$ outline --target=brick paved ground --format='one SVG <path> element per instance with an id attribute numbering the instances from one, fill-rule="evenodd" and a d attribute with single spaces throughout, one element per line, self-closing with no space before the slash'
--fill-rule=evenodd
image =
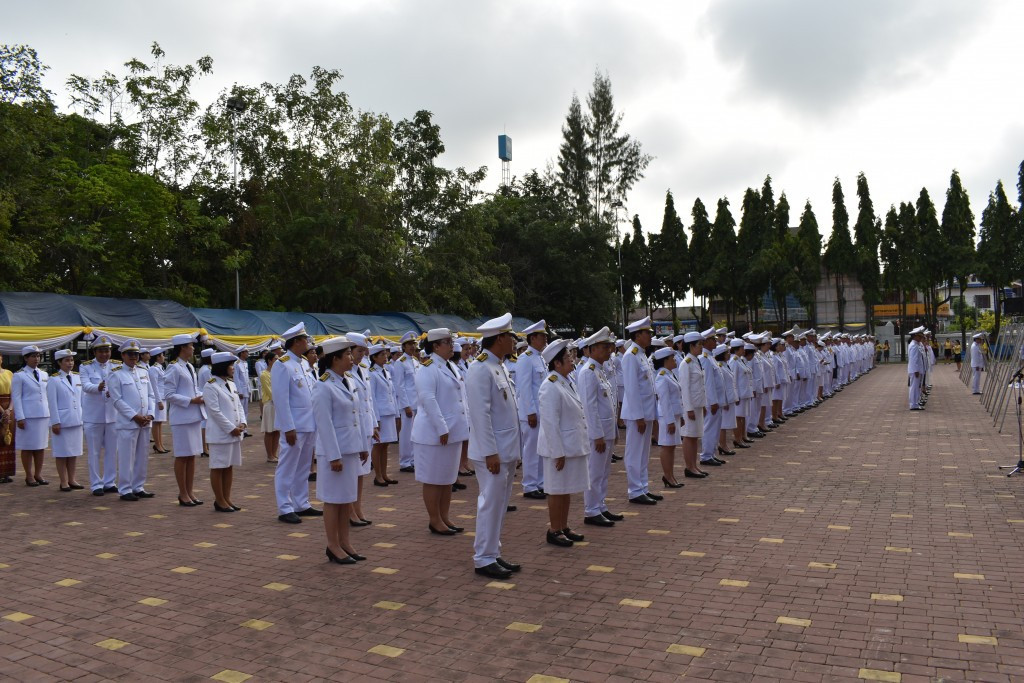
<path id="1" fill-rule="evenodd" d="M 0 513 L 6 526 L 0 546 L 0 677 L 15 680 L 320 680 L 669 680 L 684 676 L 689 680 L 1024 680 L 1024 637 L 1014 580 L 1024 573 L 1024 479 L 1005 479 L 994 467 L 1016 457 L 1016 435 L 999 436 L 949 366 L 936 369 L 935 391 L 925 413 L 906 412 L 905 368 L 896 365 L 873 372 L 815 411 L 804 414 L 703 480 L 672 492 L 655 508 L 624 505 L 625 477 L 617 470 L 612 485 L 613 507 L 631 515 L 613 530 L 580 526 L 589 544 L 563 550 L 543 543 L 547 512 L 520 497 L 504 531 L 505 556 L 526 565 L 508 584 L 492 583 L 472 573 L 470 538 L 429 536 L 417 488 L 408 474 L 387 490 L 369 486 L 364 509 L 375 524 L 353 532 L 355 547 L 370 559 L 353 567 L 326 564 L 319 520 L 292 527 L 275 521 L 272 481 L 258 438 L 245 440 L 247 462 L 236 477 L 236 502 L 246 506 L 244 513 L 214 514 L 211 494 L 201 509 L 176 507 L 169 455 L 152 457 L 150 487 L 159 497 L 135 503 L 58 491 L 51 459 L 47 464 L 50 487 L 31 489 L 15 483 L 0 488 Z M 456 498 L 455 514 L 473 528 L 475 482 Z"/>

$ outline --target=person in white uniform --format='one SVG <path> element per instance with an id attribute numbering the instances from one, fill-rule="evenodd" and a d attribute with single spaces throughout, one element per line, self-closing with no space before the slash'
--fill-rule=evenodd
<path id="1" fill-rule="evenodd" d="M 279 521 L 292 524 L 301 523 L 303 516 L 322 516 L 323 512 L 309 504 L 309 476 L 316 437 L 315 424 L 313 417 L 311 387 L 306 378 L 308 363 L 303 357 L 308 348 L 308 339 L 303 323 L 299 323 L 282 334 L 286 351 L 271 368 L 271 379 L 276 429 L 281 432 L 279 460 L 275 473 L 275 491 Z"/>
<path id="2" fill-rule="evenodd" d="M 22 452 L 22 463 L 26 478 L 26 485 L 32 487 L 49 484 L 42 476 L 43 456 L 48 444 L 50 417 L 47 399 L 47 374 L 37 367 L 43 351 L 37 346 L 30 345 L 22 348 L 22 355 L 26 365 L 12 376 L 11 399 L 17 429 L 15 442 Z"/>
<path id="3" fill-rule="evenodd" d="M 84 427 L 82 405 L 82 387 L 79 373 L 73 372 L 75 352 L 70 349 L 62 349 L 55 352 L 54 357 L 60 369 L 50 377 L 46 388 L 50 428 L 53 435 L 51 445 L 60 482 L 60 490 L 65 492 L 85 488 L 75 479 L 77 459 L 83 452 Z"/>
<path id="4" fill-rule="evenodd" d="M 541 383 L 547 375 L 546 369 L 541 353 L 547 343 L 548 337 L 545 320 L 541 320 L 524 329 L 521 334 L 525 336 L 528 346 L 517 358 L 514 379 L 520 416 L 523 453 L 522 454 L 522 475 L 523 497 L 534 499 L 544 499 L 542 463 L 537 453 L 537 443 L 539 426 L 537 400 Z"/>
<path id="5" fill-rule="evenodd" d="M 349 524 L 352 504 L 358 497 L 361 463 L 369 459 L 366 436 L 360 421 L 360 398 L 354 381 L 350 373 L 355 364 L 352 349 L 355 343 L 344 335 L 325 340 L 320 344 L 323 354 L 318 363 L 321 375 L 313 390 L 313 409 L 317 435 L 316 457 L 318 461 L 317 496 L 324 504 L 324 525 L 327 542 L 326 553 L 328 561 L 339 564 L 352 564 L 367 559 L 356 552 L 350 542 Z"/>
<path id="6" fill-rule="evenodd" d="M 207 418 L 202 391 L 201 376 L 191 364 L 196 338 L 195 333 L 184 333 L 171 337 L 172 348 L 169 354 L 170 361 L 163 375 L 163 398 L 168 406 L 168 419 L 171 429 L 174 458 L 174 472 L 178 489 L 178 502 L 180 507 L 194 507 L 204 502 L 195 495 L 194 487 L 196 458 L 205 452 L 202 424 Z"/>
<path id="7" fill-rule="evenodd" d="M 80 372 L 83 388 L 83 414 L 86 444 L 88 451 L 88 464 L 91 490 L 94 496 L 102 496 L 106 493 L 116 493 L 117 437 L 115 426 L 115 411 L 107 389 L 107 380 L 113 369 L 120 365 L 121 361 L 111 361 L 112 343 L 108 336 L 99 336 L 91 346 L 95 358 L 81 363 Z"/>
<path id="8" fill-rule="evenodd" d="M 232 382 L 235 387 L 242 406 L 243 415 L 248 416 L 250 400 L 252 389 L 249 374 L 249 367 L 248 363 L 249 351 L 248 346 L 243 344 L 234 351 L 237 358 L 236 364 L 233 374 Z M 243 437 L 251 436 L 252 435 L 243 429 Z M 206 443 L 211 443 L 208 439 Z"/>
<path id="9" fill-rule="evenodd" d="M 670 347 L 663 347 L 654 352 L 652 357 L 656 378 L 655 382 L 658 408 L 657 413 L 659 455 L 663 473 L 662 480 L 665 486 L 672 488 L 679 488 L 684 486 L 677 481 L 674 473 L 675 449 L 681 444 L 682 422 L 682 405 L 679 385 L 675 372 L 677 368 L 676 351 Z"/>
<path id="10" fill-rule="evenodd" d="M 118 492 L 122 501 L 135 501 L 155 496 L 144 489 L 148 469 L 148 437 L 155 407 L 154 394 L 150 386 L 148 372 L 138 365 L 141 348 L 137 340 L 128 339 L 119 346 L 123 364 L 114 370 L 109 377 L 109 392 L 116 411 L 116 426 L 118 438 Z"/>
<path id="11" fill-rule="evenodd" d="M 590 448 L 588 441 L 586 423 L 581 400 L 575 388 L 568 378 L 574 367 L 572 355 L 569 351 L 569 340 L 561 339 L 548 344 L 542 352 L 542 357 L 548 368 L 548 375 L 538 391 L 538 452 L 543 464 L 549 516 L 549 528 L 546 534 L 547 543 L 562 547 L 571 547 L 575 542 L 584 541 L 584 536 L 573 531 L 568 524 L 571 495 L 586 490 L 589 484 L 587 465 Z"/>
<path id="12" fill-rule="evenodd" d="M 379 424 L 373 399 L 370 381 L 370 370 L 368 358 L 369 340 L 364 333 L 347 333 L 347 338 L 354 343 L 352 351 L 355 364 L 350 374 L 355 383 L 357 394 L 360 400 L 359 411 L 361 426 L 366 437 L 368 451 L 372 454 L 375 446 L 379 441 Z M 365 476 L 372 473 L 372 459 L 360 463 L 360 477 L 358 483 L 358 495 L 351 507 L 352 513 L 350 523 L 354 526 L 366 526 L 372 522 L 364 518 L 361 506 Z"/>
<path id="13" fill-rule="evenodd" d="M 388 351 L 386 345 L 376 344 L 369 348 L 368 355 L 371 363 L 369 376 L 371 395 L 378 420 L 379 434 L 379 441 L 373 445 L 371 456 L 374 474 L 374 484 L 378 486 L 386 486 L 400 483 L 388 476 L 389 446 L 398 441 L 398 411 L 393 378 L 387 362 Z"/>
<path id="14" fill-rule="evenodd" d="M 654 370 L 645 350 L 651 343 L 653 329 L 649 316 L 626 326 L 630 341 L 625 348 L 621 366 L 624 389 L 621 417 L 626 424 L 625 450 L 624 455 L 627 473 L 629 503 L 654 506 L 663 496 L 649 493 L 648 468 L 653 426 L 657 413 Z"/>
<path id="15" fill-rule="evenodd" d="M 924 370 L 924 358 L 920 348 L 922 342 L 924 327 L 918 327 L 910 332 L 911 341 L 907 348 L 908 397 L 910 410 L 923 410 L 921 392 Z"/>
<path id="16" fill-rule="evenodd" d="M 210 481 L 215 497 L 214 507 L 217 512 L 234 512 L 242 509 L 232 503 L 233 468 L 242 464 L 241 444 L 246 425 L 246 414 L 232 378 L 238 367 L 238 358 L 230 352 L 216 352 L 211 359 L 211 378 L 202 388 L 202 395 L 207 416 L 207 437 L 210 456 Z"/>
<path id="17" fill-rule="evenodd" d="M 211 364 L 212 356 L 216 349 L 211 347 L 200 350 L 200 365 L 197 375 L 197 386 L 200 392 L 202 387 L 206 384 L 211 377 Z M 209 457 L 205 433 L 206 427 L 206 418 L 205 413 L 200 423 L 202 443 L 201 457 Z"/>
<path id="18" fill-rule="evenodd" d="M 423 486 L 423 500 L 429 519 L 428 528 L 432 534 L 453 535 L 465 530 L 452 523 L 449 517 L 452 489 L 452 484 L 456 482 L 462 443 L 470 435 L 463 388 L 463 381 L 451 359 L 454 351 L 452 335 L 447 328 L 436 328 L 428 331 L 423 343 L 425 359 L 416 375 L 417 401 L 417 417 L 412 436 L 415 446 L 415 477 Z"/>
<path id="19" fill-rule="evenodd" d="M 511 312 L 483 323 L 477 330 L 481 335 L 482 351 L 470 365 L 465 381 L 469 424 L 469 459 L 474 463 L 479 488 L 474 545 L 474 573 L 497 579 L 505 579 L 521 569 L 521 565 L 501 558 L 500 534 L 511 496 L 516 467 L 521 457 L 520 421 L 516 393 L 503 359 L 513 353 L 516 342 Z"/>
<path id="20" fill-rule="evenodd" d="M 713 467 L 726 463 L 717 457 L 723 414 L 723 408 L 726 402 L 723 372 L 714 358 L 713 352 L 717 345 L 715 327 L 701 333 L 702 350 L 698 357 L 704 377 L 707 412 L 704 420 L 699 457 L 700 462 Z"/>
<path id="21" fill-rule="evenodd" d="M 970 360 L 972 371 L 972 395 L 979 395 L 982 393 L 981 388 L 981 373 L 985 370 L 986 364 L 982 344 L 985 338 L 985 333 L 978 333 L 972 336 L 972 343 L 970 347 Z"/>
<path id="22" fill-rule="evenodd" d="M 150 385 L 155 393 L 156 409 L 152 426 L 152 437 L 154 453 L 165 454 L 171 452 L 163 445 L 163 432 L 162 428 L 167 419 L 167 405 L 164 398 L 165 348 L 157 346 L 149 349 L 150 359 L 147 369 L 150 377 Z"/>
<path id="23" fill-rule="evenodd" d="M 682 403 L 683 417 L 682 445 L 685 463 L 687 467 L 683 475 L 692 478 L 696 474 L 699 479 L 697 457 L 700 450 L 700 441 L 704 433 L 703 425 L 706 413 L 705 377 L 699 358 L 703 345 L 701 332 L 688 332 L 684 337 L 684 347 L 687 352 L 677 373 Z M 702 461 L 700 465 L 711 464 Z"/>
<path id="24" fill-rule="evenodd" d="M 584 524 L 607 527 L 625 519 L 623 515 L 611 512 L 607 506 L 606 501 L 612 454 L 617 435 L 617 406 L 614 379 L 608 375 L 609 361 L 614 350 L 614 338 L 607 326 L 584 340 L 584 346 L 588 351 L 589 355 L 577 372 L 577 389 L 582 401 L 590 450 L 588 458 L 589 486 L 584 492 Z"/>
<path id="25" fill-rule="evenodd" d="M 397 406 L 400 413 L 401 425 L 399 432 L 399 472 L 414 473 L 414 453 L 411 435 L 416 413 L 415 373 L 419 365 L 416 352 L 416 334 L 410 330 L 399 339 L 402 353 L 393 365 L 392 380 L 396 390 Z"/>

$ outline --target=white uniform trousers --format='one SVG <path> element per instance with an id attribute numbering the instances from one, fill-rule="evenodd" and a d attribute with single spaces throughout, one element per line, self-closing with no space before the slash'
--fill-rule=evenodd
<path id="1" fill-rule="evenodd" d="M 605 500 L 607 492 L 611 463 L 611 457 L 615 441 L 606 441 L 606 449 L 604 453 L 598 453 L 594 448 L 594 441 L 590 439 L 590 450 L 588 463 L 589 477 L 589 488 L 583 492 L 586 518 L 599 515 L 608 510 Z"/>
<path id="2" fill-rule="evenodd" d="M 703 427 L 703 432 L 700 453 L 700 461 L 705 462 L 712 460 L 716 455 L 719 442 L 723 413 L 721 405 L 714 415 L 709 406 L 707 414 L 704 416 Z"/>
<path id="3" fill-rule="evenodd" d="M 982 370 L 979 368 L 972 368 L 972 382 L 971 389 L 972 393 L 977 393 L 981 392 L 981 384 Z"/>
<path id="4" fill-rule="evenodd" d="M 412 441 L 412 431 L 416 413 L 416 409 L 413 409 L 413 417 L 408 417 L 404 409 L 400 411 L 401 425 L 401 429 L 399 435 L 399 464 L 400 468 L 414 466 L 414 447 Z"/>
<path id="5" fill-rule="evenodd" d="M 637 430 L 637 420 L 625 420 L 626 426 L 626 434 L 624 458 L 627 472 L 628 492 L 628 498 L 632 499 L 647 493 L 649 489 L 649 480 L 648 467 L 652 441 L 653 421 L 647 421 L 644 433 L 640 434 Z"/>
<path id="6" fill-rule="evenodd" d="M 909 407 L 912 409 L 920 406 L 919 405 L 921 400 L 921 377 L 912 374 L 908 376 L 909 378 Z"/>
<path id="7" fill-rule="evenodd" d="M 249 422 L 248 416 L 250 403 L 250 393 L 243 396 L 239 396 L 240 401 L 242 409 L 242 413 L 244 417 L 244 421 L 247 425 Z"/>
<path id="8" fill-rule="evenodd" d="M 786 385 L 786 392 L 783 406 L 784 410 L 784 413 L 791 414 L 798 408 L 798 399 L 800 380 L 798 379 L 794 379 Z"/>
<path id="9" fill-rule="evenodd" d="M 84 426 L 85 435 L 88 452 L 88 464 L 91 489 L 95 491 L 115 486 L 117 466 L 117 431 L 114 423 L 91 423 L 87 422 Z"/>
<path id="10" fill-rule="evenodd" d="M 124 495 L 143 490 L 148 470 L 148 450 L 150 429 L 146 428 L 138 429 L 117 429 L 118 493 Z"/>
<path id="11" fill-rule="evenodd" d="M 757 432 L 759 419 L 762 394 L 758 394 L 747 402 L 748 409 L 745 416 L 746 420 L 745 428 L 748 434 L 752 434 Z"/>
<path id="12" fill-rule="evenodd" d="M 527 421 L 520 420 L 520 429 L 522 444 L 522 475 L 523 493 L 535 491 L 543 487 L 543 464 L 537 450 L 539 431 L 539 416 L 537 428 L 531 428 Z"/>
<path id="13" fill-rule="evenodd" d="M 809 377 L 806 381 L 802 383 L 802 389 L 803 393 L 802 398 L 802 405 L 805 407 L 810 407 L 813 402 L 817 384 L 817 376 L 816 375 Z"/>
<path id="14" fill-rule="evenodd" d="M 511 496 L 516 468 L 516 462 L 502 462 L 499 473 L 495 475 L 488 470 L 484 462 L 474 461 L 477 482 L 479 488 L 474 546 L 474 566 L 478 568 L 487 566 L 495 562 L 501 555 L 500 533 Z"/>
<path id="15" fill-rule="evenodd" d="M 309 477 L 316 438 L 316 432 L 296 432 L 296 441 L 294 445 L 288 444 L 283 430 L 280 437 L 279 463 L 275 469 L 275 492 L 279 514 L 283 515 L 309 508 Z"/>

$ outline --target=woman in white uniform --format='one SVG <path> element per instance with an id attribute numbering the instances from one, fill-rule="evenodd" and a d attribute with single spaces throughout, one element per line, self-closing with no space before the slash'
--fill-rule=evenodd
<path id="1" fill-rule="evenodd" d="M 387 474 L 389 445 L 398 441 L 397 421 L 398 413 L 395 391 L 390 371 L 387 364 L 388 351 L 386 346 L 378 344 L 370 347 L 368 351 L 370 363 L 370 388 L 379 427 L 379 441 L 373 445 L 371 454 L 374 474 L 374 484 L 378 486 L 387 486 L 391 484 L 398 484 L 397 480 L 389 478 Z"/>
<path id="2" fill-rule="evenodd" d="M 322 342 L 323 356 L 319 361 L 320 379 L 314 388 L 312 400 L 317 433 L 318 478 L 316 488 L 317 498 L 323 502 L 325 532 L 327 540 L 326 554 L 329 561 L 340 564 L 353 564 L 366 558 L 355 552 L 350 542 L 349 527 L 352 503 L 357 500 L 360 477 L 361 462 L 369 459 L 365 434 L 360 423 L 359 404 L 361 400 L 350 372 L 354 364 L 352 350 L 353 342 L 345 337 L 335 337 Z"/>
<path id="3" fill-rule="evenodd" d="M 729 441 L 732 436 L 732 432 L 736 427 L 736 415 L 739 402 L 736 389 L 736 382 L 732 366 L 726 362 L 728 355 L 728 346 L 720 343 L 714 350 L 713 354 L 722 371 L 724 394 L 725 402 L 722 407 L 722 418 L 718 450 L 719 455 L 735 455 L 735 451 L 729 448 Z"/>
<path id="4" fill-rule="evenodd" d="M 706 411 L 705 380 L 699 359 L 702 349 L 702 335 L 698 332 L 687 332 L 683 339 L 684 348 L 687 352 L 677 372 L 683 410 L 682 447 L 685 466 L 684 476 L 692 478 L 702 478 L 708 475 L 699 468 L 697 456 L 700 450 L 700 443 L 703 433 L 703 423 Z"/>
<path id="5" fill-rule="evenodd" d="M 670 347 L 660 349 L 653 354 L 653 365 L 656 373 L 655 380 L 655 387 L 657 399 L 658 444 L 661 448 L 660 459 L 663 472 L 663 484 L 670 488 L 679 488 L 684 485 L 679 483 L 674 474 L 674 459 L 676 447 L 681 444 L 682 422 L 682 406 L 679 385 L 674 372 L 677 366 L 675 350 Z"/>
<path id="6" fill-rule="evenodd" d="M 53 355 L 59 366 L 59 371 L 53 374 L 47 384 L 47 400 L 50 417 L 50 429 L 53 435 L 51 447 L 60 481 L 60 490 L 65 492 L 85 488 L 76 481 L 75 475 L 77 459 L 83 452 L 84 425 L 82 403 L 82 386 L 79 374 L 73 371 L 75 353 L 69 349 L 60 349 Z"/>
<path id="7" fill-rule="evenodd" d="M 231 492 L 233 480 L 233 467 L 241 465 L 241 444 L 246 425 L 245 412 L 233 381 L 234 368 L 238 358 L 230 352 L 218 352 L 212 355 L 211 377 L 202 389 L 202 395 L 207 414 L 207 439 L 210 457 L 210 482 L 215 496 L 214 509 L 219 512 L 234 512 L 242 509 L 231 502 Z"/>
<path id="8" fill-rule="evenodd" d="M 432 534 L 452 535 L 465 530 L 451 523 L 449 513 L 453 483 L 457 478 L 462 442 L 468 439 L 469 431 L 462 377 L 451 360 L 454 350 L 452 337 L 447 327 L 429 330 L 423 342 L 425 358 L 415 377 L 418 410 L 411 437 L 415 445 L 415 479 L 423 484 L 423 499 L 429 518 L 428 528 Z"/>
<path id="9" fill-rule="evenodd" d="M 169 355 L 170 361 L 164 374 L 163 397 L 168 406 L 168 420 L 171 426 L 175 478 L 179 489 L 178 502 L 181 507 L 193 507 L 203 503 L 194 494 L 195 458 L 207 452 L 204 448 L 203 424 L 207 417 L 203 404 L 202 388 L 206 384 L 200 383 L 203 373 L 197 371 L 190 363 L 194 350 L 195 334 L 179 334 L 172 338 L 173 347 Z M 203 367 L 209 370 L 210 366 L 206 363 Z M 209 360 L 209 356 L 205 356 L 203 360 Z"/>
<path id="10" fill-rule="evenodd" d="M 729 342 L 732 355 L 729 361 L 729 365 L 732 370 L 736 381 L 738 404 L 736 408 L 736 425 L 733 435 L 733 447 L 738 448 L 748 448 L 746 433 L 746 417 L 750 400 L 752 396 L 752 372 L 745 360 L 745 342 L 741 339 L 734 339 Z"/>
<path id="11" fill-rule="evenodd" d="M 47 376 L 38 366 L 42 353 L 40 347 L 32 345 L 22 349 L 25 366 L 12 376 L 11 400 L 17 425 L 16 442 L 22 451 L 22 463 L 26 478 L 26 485 L 32 487 L 50 483 L 42 477 L 43 455 L 48 443 L 49 427 L 49 412 L 46 394 Z"/>
<path id="12" fill-rule="evenodd" d="M 542 461 L 549 516 L 549 528 L 546 535 L 548 543 L 569 548 L 577 541 L 583 541 L 585 536 L 572 531 L 568 523 L 571 494 L 581 492 L 589 488 L 588 459 L 590 448 L 582 402 L 568 376 L 574 368 L 572 355 L 567 350 L 568 340 L 561 339 L 548 344 L 541 354 L 549 371 L 538 392 L 538 410 L 539 426 L 537 452 Z"/>
<path id="13" fill-rule="evenodd" d="M 154 347 L 149 350 L 149 364 L 148 371 L 150 379 L 150 385 L 156 396 L 156 409 L 152 426 L 153 449 L 156 453 L 165 454 L 171 452 L 164 447 L 162 427 L 167 418 L 167 405 L 164 399 L 164 367 L 165 353 L 163 347 Z"/>
<path id="14" fill-rule="evenodd" d="M 373 446 L 379 439 L 379 434 L 370 385 L 369 364 L 364 362 L 369 346 L 367 336 L 361 333 L 347 333 L 346 338 L 353 342 L 352 352 L 354 364 L 349 377 L 354 382 L 359 401 L 357 408 L 360 419 L 360 425 L 366 440 L 366 451 L 372 452 Z M 367 526 L 373 522 L 364 518 L 361 506 L 363 491 L 363 479 L 372 472 L 372 462 L 369 458 L 359 463 L 358 495 L 351 507 L 350 526 Z"/>

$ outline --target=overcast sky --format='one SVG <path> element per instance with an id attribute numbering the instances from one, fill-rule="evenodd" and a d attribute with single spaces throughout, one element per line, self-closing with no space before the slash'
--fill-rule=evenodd
<path id="1" fill-rule="evenodd" d="M 648 231 L 660 228 L 665 191 L 671 188 L 686 225 L 694 198 L 700 196 L 713 214 L 717 198 L 728 195 L 738 222 L 743 191 L 772 174 L 776 195 L 787 192 L 795 225 L 805 200 L 810 198 L 825 236 L 831 229 L 831 183 L 837 175 L 843 182 L 852 221 L 856 214 L 855 177 L 865 171 L 880 215 L 893 203 L 913 199 L 927 186 L 940 212 L 951 169 L 959 169 L 978 218 L 998 178 L 1016 202 L 1016 170 L 1024 155 L 1024 89 L 1022 85 L 1024 4 L 1018 0 L 749 0 L 614 2 L 600 0 L 426 1 L 419 0 L 227 1 L 182 0 L 170 3 L 61 1 L 7 3 L 1 41 L 32 44 L 51 68 L 46 85 L 67 105 L 63 83 L 70 72 L 94 77 L 134 57 L 148 60 L 150 42 L 159 41 L 173 64 L 209 55 L 215 71 L 194 89 L 203 106 L 232 83 L 281 82 L 316 65 L 342 69 L 344 87 L 356 108 L 389 113 L 396 121 L 424 108 L 434 113 L 446 144 L 445 166 L 490 167 L 486 188 L 493 189 L 500 179 L 496 137 L 505 130 L 514 140 L 513 173 L 519 175 L 556 159 L 562 125 L 573 91 L 585 98 L 597 68 L 609 74 L 625 127 L 655 158 L 628 200 L 628 214 L 638 213 Z"/>

